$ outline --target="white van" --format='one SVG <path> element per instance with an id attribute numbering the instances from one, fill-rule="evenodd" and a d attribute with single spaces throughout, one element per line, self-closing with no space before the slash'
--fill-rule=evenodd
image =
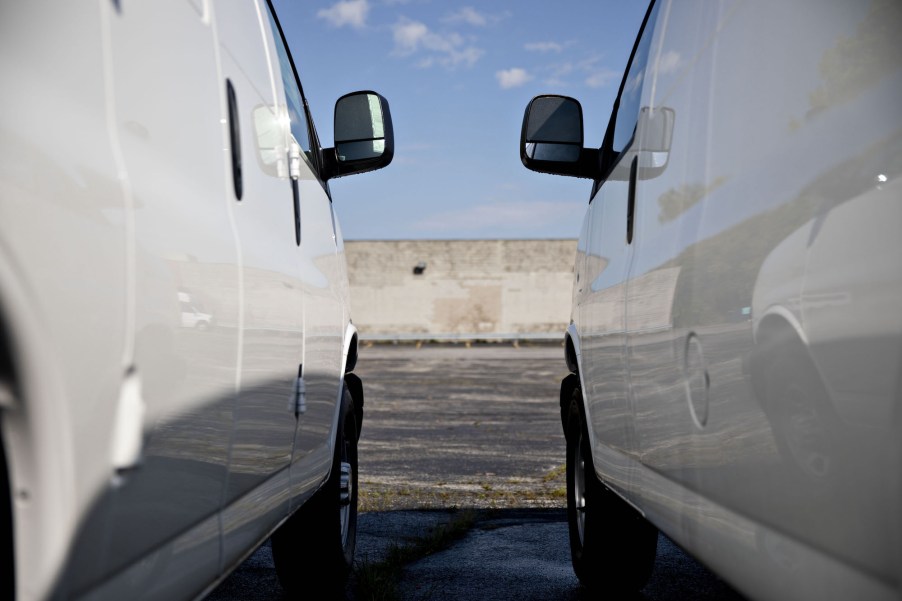
<path id="1" fill-rule="evenodd" d="M 581 104 L 569 97 L 539 95 L 527 107 L 519 146 L 523 164 L 536 171 L 587 178 L 593 182 L 576 258 L 571 324 L 566 333 L 566 361 L 572 373 L 561 383 L 561 415 L 567 441 L 568 508 L 573 566 L 581 582 L 594 590 L 641 590 L 652 572 L 659 529 L 752 599 L 899 599 L 902 587 L 902 145 L 902 4 L 891 0 L 823 2 L 652 1 L 636 41 L 600 148 L 584 148 Z"/>
<path id="2" fill-rule="evenodd" d="M 278 575 L 290 595 L 341 588 L 354 556 L 357 502 L 357 447 L 363 408 L 362 383 L 352 372 L 357 358 L 357 335 L 350 318 L 344 247 L 329 188 L 331 178 L 382 168 L 393 159 L 393 134 L 388 102 L 375 92 L 355 92 L 335 102 L 335 145 L 322 148 L 288 48 L 270 2 L 209 0 L 65 2 L 39 0 L 0 7 L 0 336 L 0 599 L 198 599 L 270 536 Z"/>

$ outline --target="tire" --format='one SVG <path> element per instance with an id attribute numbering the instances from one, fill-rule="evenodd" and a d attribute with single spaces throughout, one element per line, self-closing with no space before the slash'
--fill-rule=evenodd
<path id="1" fill-rule="evenodd" d="M 785 464 L 794 475 L 810 486 L 824 484 L 834 476 L 841 460 L 831 451 L 841 438 L 842 430 L 839 426 L 838 419 L 827 401 L 829 396 L 815 367 L 803 352 L 791 350 L 778 356 L 769 363 L 765 371 L 765 412 L 770 422 L 777 446 Z"/>
<path id="2" fill-rule="evenodd" d="M 575 388 L 567 413 L 566 439 L 567 443 L 567 511 L 572 564 L 575 573 L 582 585 L 595 594 L 629 594 L 640 590 L 647 584 L 653 569 L 657 546 L 657 529 L 598 479 L 594 467 L 582 402 L 581 389 Z"/>
<path id="3" fill-rule="evenodd" d="M 343 396 L 334 456 L 330 476 L 323 486 L 274 533 L 271 539 L 273 557 L 278 577 L 289 598 L 340 598 L 344 596 L 345 585 L 353 564 L 356 544 L 358 491 L 357 486 L 357 452 L 358 428 L 350 392 L 345 385 Z"/>

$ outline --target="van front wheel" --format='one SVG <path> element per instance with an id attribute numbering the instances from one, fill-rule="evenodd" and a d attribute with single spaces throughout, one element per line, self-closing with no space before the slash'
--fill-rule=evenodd
<path id="1" fill-rule="evenodd" d="M 581 391 L 576 387 L 569 406 L 566 423 L 567 459 L 567 509 L 572 566 L 581 584 L 592 591 L 631 593 L 642 589 L 649 580 L 654 564 L 657 545 L 657 529 L 602 483 L 596 475 L 582 403 Z"/>
<path id="2" fill-rule="evenodd" d="M 331 474 L 325 484 L 274 533 L 271 539 L 273 558 L 278 577 L 289 598 L 307 598 L 314 589 L 324 598 L 343 598 L 346 580 L 353 565 L 356 542 L 358 493 L 357 488 L 357 450 L 358 428 L 349 389 L 345 386 Z"/>

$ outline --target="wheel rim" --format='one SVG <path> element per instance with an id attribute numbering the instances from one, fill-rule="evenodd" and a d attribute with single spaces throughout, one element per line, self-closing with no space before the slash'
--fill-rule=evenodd
<path id="1" fill-rule="evenodd" d="M 341 534 L 342 542 L 343 547 L 347 547 L 350 530 L 350 524 L 352 507 L 351 507 L 353 496 L 353 473 L 351 464 L 343 460 L 340 465 L 341 472 L 340 475 L 339 498 Z"/>
<path id="2" fill-rule="evenodd" d="M 578 533 L 580 546 L 583 546 L 585 535 L 586 504 L 585 491 L 585 460 L 583 454 L 583 443 L 581 434 L 576 442 L 571 459 L 573 463 L 572 478 L 574 513 L 577 533 Z"/>

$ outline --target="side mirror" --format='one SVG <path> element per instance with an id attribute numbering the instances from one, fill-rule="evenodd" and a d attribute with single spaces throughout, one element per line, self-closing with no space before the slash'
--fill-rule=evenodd
<path id="1" fill-rule="evenodd" d="M 324 149 L 324 170 L 323 179 L 327 180 L 338 177 L 375 170 L 386 166 L 392 161 L 394 146 L 393 129 L 388 102 L 383 96 L 371 91 L 360 91 L 343 96 L 336 102 L 334 116 L 334 125 L 335 147 Z"/>
<path id="2" fill-rule="evenodd" d="M 597 150 L 583 148 L 583 121 L 581 104 L 576 100 L 569 97 L 553 95 L 545 95 L 534 98 L 526 108 L 520 139 L 520 154 L 522 162 L 528 169 L 539 172 L 588 178 L 597 178 L 599 154 Z"/>

